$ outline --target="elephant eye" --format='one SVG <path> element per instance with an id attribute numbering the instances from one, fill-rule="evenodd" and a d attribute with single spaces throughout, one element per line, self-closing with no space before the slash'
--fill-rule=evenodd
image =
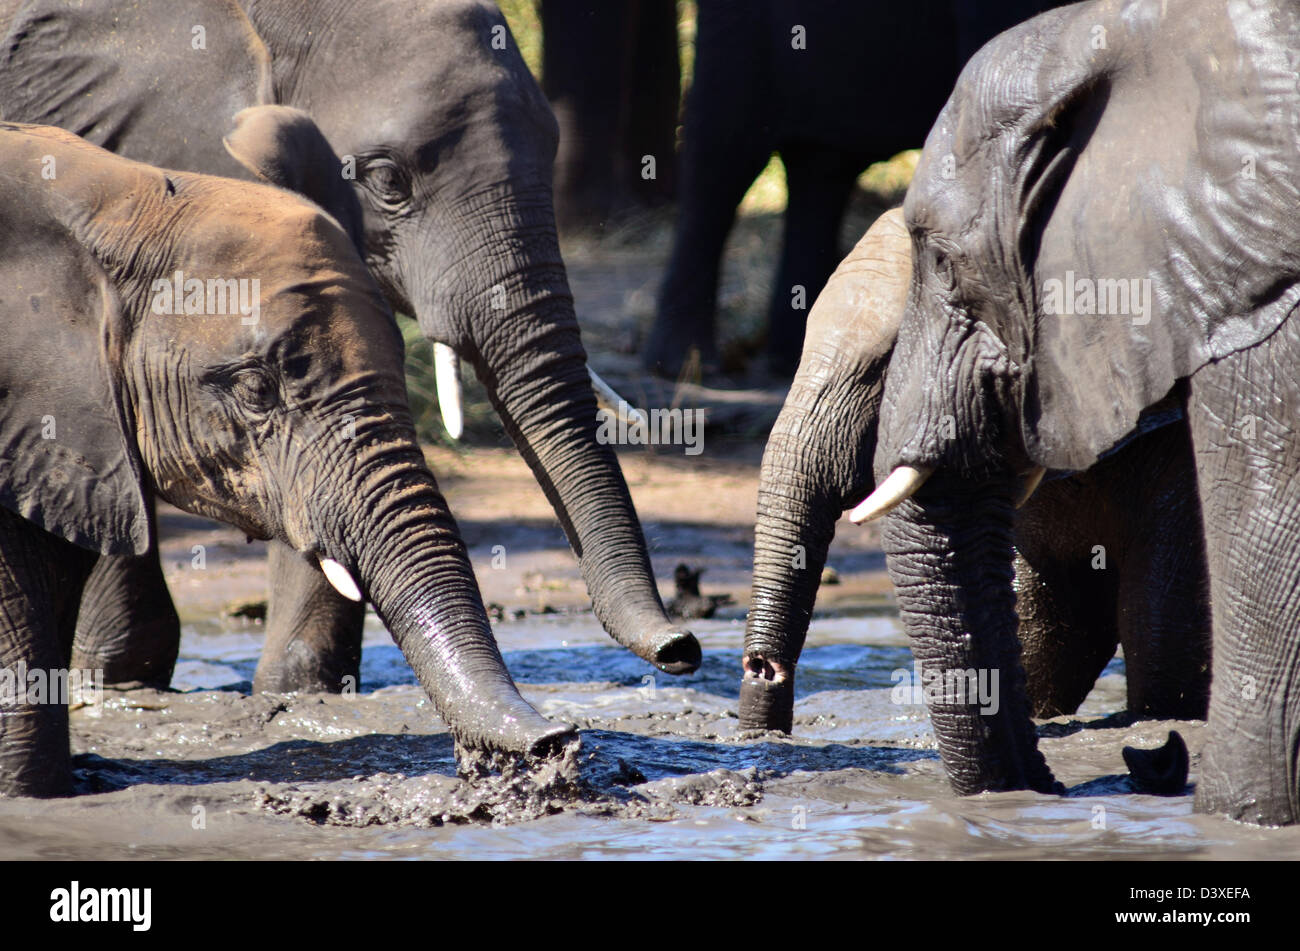
<path id="1" fill-rule="evenodd" d="M 377 159 L 366 162 L 363 172 L 363 183 L 381 204 L 395 208 L 404 205 L 410 196 L 410 186 L 407 177 L 395 163 L 385 159 Z"/>
<path id="2" fill-rule="evenodd" d="M 266 412 L 274 406 L 278 397 L 278 388 L 275 382 L 266 371 L 254 368 L 247 368 L 234 373 L 231 388 L 236 398 L 247 407 L 258 412 Z"/>

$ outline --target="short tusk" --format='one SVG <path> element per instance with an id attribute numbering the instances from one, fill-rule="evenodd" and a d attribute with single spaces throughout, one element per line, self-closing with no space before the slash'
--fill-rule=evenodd
<path id="1" fill-rule="evenodd" d="M 627 416 L 630 424 L 646 426 L 646 421 L 643 413 L 629 404 L 588 366 L 588 370 L 597 399 L 598 403 L 617 415 L 626 407 Z"/>
<path id="2" fill-rule="evenodd" d="M 1041 483 L 1047 471 L 1045 467 L 1039 466 L 1021 479 L 1019 498 L 1014 506 L 1018 509 L 1025 505 Z"/>
<path id="3" fill-rule="evenodd" d="M 321 569 L 332 586 L 340 595 L 355 602 L 361 602 L 363 598 L 359 587 L 346 567 L 334 560 L 326 557 L 319 557 L 319 562 Z"/>
<path id="4" fill-rule="evenodd" d="M 921 487 L 934 471 L 932 467 L 898 466 L 876 490 L 850 513 L 850 520 L 856 524 L 867 522 L 885 515 L 911 496 Z"/>
<path id="5" fill-rule="evenodd" d="M 433 347 L 436 388 L 439 405 L 445 428 L 452 439 L 458 440 L 463 432 L 463 419 L 459 357 L 450 346 L 435 342 Z"/>

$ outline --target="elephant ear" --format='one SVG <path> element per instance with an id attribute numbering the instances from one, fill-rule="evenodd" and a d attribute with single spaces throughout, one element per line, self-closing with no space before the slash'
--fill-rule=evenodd
<path id="1" fill-rule="evenodd" d="M 317 125 L 307 113 L 287 106 L 270 105 L 253 107 L 241 111 L 234 118 L 234 127 L 223 140 L 228 152 L 261 180 L 304 195 L 329 213 L 341 224 L 364 259 L 364 235 L 363 212 L 355 192 L 345 177 L 343 164 Z"/>
<path id="2" fill-rule="evenodd" d="M 1300 105 L 1289 51 L 1300 41 L 1300 11 L 1204 3 L 1193 18 L 1165 10 L 1159 2 L 1080 4 L 1035 19 L 987 44 L 967 69 L 926 150 L 955 157 L 959 192 L 980 217 L 969 259 L 982 262 L 984 287 L 1008 288 L 1006 306 L 988 320 L 1022 369 L 1022 436 L 1030 457 L 1050 469 L 1084 469 L 1137 428 L 1178 383 L 1207 363 L 1258 343 L 1272 333 L 1300 302 L 1300 248 L 1295 211 L 1300 205 L 1300 154 L 1293 141 Z"/>
<path id="3" fill-rule="evenodd" d="M 148 516 L 142 485 L 142 469 L 120 397 L 119 367 L 126 331 L 117 290 L 97 261 L 64 227 L 43 213 L 42 184 L 23 183 L 0 177 L 0 317 L 5 331 L 0 336 L 0 504 L 48 531 L 78 545 L 107 554 L 143 554 L 149 546 Z"/>
<path id="4" fill-rule="evenodd" d="M 222 151 L 217 134 L 197 136 L 195 132 L 246 107 L 275 101 L 275 80 L 270 52 L 237 3 L 225 0 L 83 0 L 26 0 L 11 19 L 8 12 L 20 4 L 0 3 L 8 31 L 0 47 L 0 114 L 5 120 L 59 126 L 118 154 L 165 168 L 196 169 L 238 178 L 241 168 Z"/>

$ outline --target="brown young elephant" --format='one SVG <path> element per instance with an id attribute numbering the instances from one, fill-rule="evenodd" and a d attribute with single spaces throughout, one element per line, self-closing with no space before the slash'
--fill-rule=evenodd
<path id="1" fill-rule="evenodd" d="M 1172 413 L 1173 420 L 1133 440 L 1090 471 L 1045 481 L 1017 514 L 1015 579 L 1025 688 L 1033 715 L 1047 717 L 1076 711 L 1121 642 L 1127 663 L 1129 711 L 1151 717 L 1199 718 L 1205 715 L 1209 691 L 1209 618 L 1194 471 L 1185 423 Z M 795 666 L 803 645 L 836 520 L 875 489 L 872 471 L 879 407 L 912 273 L 910 240 L 898 208 L 881 217 L 836 270 L 811 310 L 806 344 L 794 383 L 765 450 L 758 505 L 752 607 L 747 621 L 741 709 L 743 727 L 791 730 Z"/>
<path id="2" fill-rule="evenodd" d="M 347 184 L 359 203 L 366 261 L 392 309 L 411 315 L 442 356 L 438 368 L 455 368 L 455 353 L 473 366 L 506 430 L 539 481 L 575 553 L 598 619 L 615 640 L 666 672 L 684 673 L 700 665 L 700 646 L 690 632 L 666 618 L 637 516 L 613 447 L 597 440 L 596 400 L 556 234 L 551 200 L 557 123 L 497 9 L 485 0 L 367 0 L 81 0 L 0 0 L 0 119 L 59 126 L 128 158 L 166 167 L 247 179 L 247 163 L 222 146 L 230 117 L 252 107 L 287 106 L 308 112 L 346 166 Z M 271 598 L 266 641 L 253 686 L 267 690 L 340 690 L 348 677 L 358 677 L 363 608 L 336 594 L 316 567 L 275 542 L 270 547 Z M 106 670 L 107 680 L 167 683 L 176 658 L 180 632 L 155 549 L 144 557 L 102 559 L 87 590 L 77 636 L 77 655 Z M 309 178 L 314 166 L 289 150 L 281 166 Z"/>
<path id="3" fill-rule="evenodd" d="M 464 545 L 419 448 L 406 401 L 401 337 L 381 294 L 339 223 L 303 198 L 279 189 L 190 173 L 167 172 L 113 155 L 58 129 L 3 123 L 0 131 L 0 310 L 0 521 L 0 669 L 51 672 L 68 667 L 78 597 L 98 555 L 140 554 L 150 543 L 148 492 L 192 512 L 224 521 L 317 561 L 340 591 L 372 601 L 454 734 L 469 747 L 536 753 L 572 732 L 540 715 L 518 694 L 496 647 Z M 39 795 L 67 793 L 71 782 L 66 705 L 21 689 L 0 716 L 0 793 Z"/>

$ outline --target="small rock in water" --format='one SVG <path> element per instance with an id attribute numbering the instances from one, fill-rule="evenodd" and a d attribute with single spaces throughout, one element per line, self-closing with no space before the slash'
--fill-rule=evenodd
<path id="1" fill-rule="evenodd" d="M 235 602 L 228 607 L 226 614 L 230 617 L 238 617 L 257 622 L 264 622 L 267 615 L 267 600 L 254 600 L 253 601 Z"/>

